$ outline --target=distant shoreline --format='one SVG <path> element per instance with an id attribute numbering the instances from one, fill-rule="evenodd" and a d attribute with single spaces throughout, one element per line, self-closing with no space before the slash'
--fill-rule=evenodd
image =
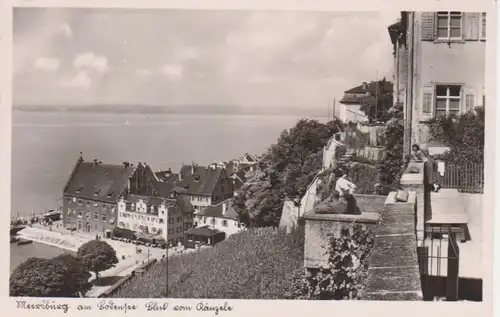
<path id="1" fill-rule="evenodd" d="M 15 112 L 35 112 L 58 113 L 90 113 L 97 114 L 101 113 L 106 114 L 155 114 L 190 115 L 247 115 L 270 116 L 285 116 L 322 117 L 328 117 L 315 108 L 314 110 L 290 108 L 284 109 L 279 109 L 254 108 L 222 106 L 195 106 L 177 107 L 173 106 L 169 107 L 155 106 L 15 106 L 11 109 Z"/>

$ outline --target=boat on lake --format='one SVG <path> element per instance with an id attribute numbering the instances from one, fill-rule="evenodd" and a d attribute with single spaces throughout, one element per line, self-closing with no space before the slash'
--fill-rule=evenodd
<path id="1" fill-rule="evenodd" d="M 19 239 L 19 241 L 17 241 L 17 245 L 19 246 L 20 245 L 30 244 L 34 242 L 31 240 Z"/>
<path id="2" fill-rule="evenodd" d="M 49 210 L 49 212 L 45 213 L 43 216 L 44 219 L 49 219 L 53 221 L 57 221 L 61 219 L 62 213 L 60 210 Z"/>
<path id="3" fill-rule="evenodd" d="M 15 226 L 11 226 L 10 229 L 10 235 L 15 235 L 20 231 L 26 228 L 26 226 L 24 225 L 17 225 Z"/>

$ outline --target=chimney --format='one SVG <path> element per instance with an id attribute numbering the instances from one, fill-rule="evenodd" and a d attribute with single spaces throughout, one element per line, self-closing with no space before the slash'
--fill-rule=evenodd
<path id="1" fill-rule="evenodd" d="M 363 90 L 367 90 L 368 86 L 367 82 L 363 82 L 362 85 Z"/>
<path id="2" fill-rule="evenodd" d="M 96 159 L 93 160 L 93 165 L 94 167 L 97 166 L 98 162 L 98 160 Z"/>
<path id="3" fill-rule="evenodd" d="M 225 215 L 226 213 L 227 208 L 227 204 L 228 203 L 224 202 L 222 204 L 222 214 Z"/>
<path id="4" fill-rule="evenodd" d="M 194 161 L 191 166 L 191 174 L 194 174 L 195 172 L 195 166 Z"/>

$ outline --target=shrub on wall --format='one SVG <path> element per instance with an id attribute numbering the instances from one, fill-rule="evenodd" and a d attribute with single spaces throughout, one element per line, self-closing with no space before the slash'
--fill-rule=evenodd
<path id="1" fill-rule="evenodd" d="M 362 290 L 366 283 L 369 262 L 368 259 L 374 244 L 374 233 L 372 229 L 365 228 L 358 224 L 355 224 L 352 232 L 347 228 L 341 229 L 340 236 L 336 238 L 332 238 L 328 249 L 329 257 L 328 262 L 329 268 L 320 270 L 310 276 L 305 276 L 297 280 L 292 298 L 303 299 L 334 300 L 355 299 L 359 299 Z"/>
<path id="2" fill-rule="evenodd" d="M 444 159 L 453 164 L 484 164 L 484 144 L 485 122 L 485 111 L 484 107 L 478 107 L 459 116 L 437 117 L 430 121 L 430 132 L 433 137 L 447 145 L 451 150 L 440 157 Z"/>

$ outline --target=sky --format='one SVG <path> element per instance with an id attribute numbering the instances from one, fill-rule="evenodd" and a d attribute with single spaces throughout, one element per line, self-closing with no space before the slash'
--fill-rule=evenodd
<path id="1" fill-rule="evenodd" d="M 392 47 L 387 29 L 398 17 L 398 12 L 323 12 L 301 11 L 248 11 L 149 9 L 16 8 L 14 12 L 13 93 L 13 105 L 67 105 L 107 104 L 148 105 L 235 105 L 257 107 L 307 107 L 322 109 L 343 97 L 343 92 L 366 81 L 375 80 L 377 75 L 390 79 L 392 75 Z"/>

